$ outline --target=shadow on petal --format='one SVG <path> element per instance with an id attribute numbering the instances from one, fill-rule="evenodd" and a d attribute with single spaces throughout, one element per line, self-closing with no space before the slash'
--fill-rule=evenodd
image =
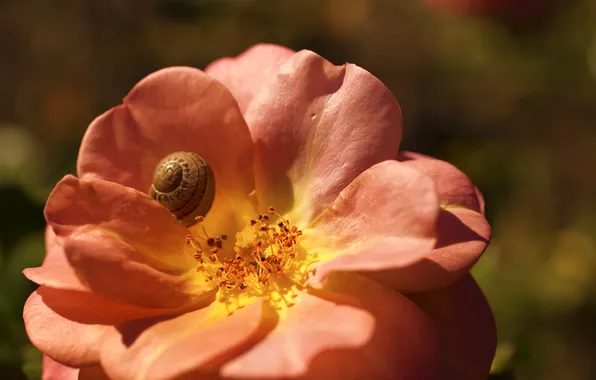
<path id="1" fill-rule="evenodd" d="M 277 323 L 277 315 L 270 305 L 260 300 L 256 300 L 228 315 L 224 304 L 214 303 L 205 308 L 171 318 L 156 317 L 127 322 L 116 327 L 116 332 L 103 341 L 100 353 L 101 363 L 111 377 L 118 378 L 133 378 L 140 375 L 143 379 L 176 379 L 190 374 L 215 376 L 222 365 L 226 362 L 249 349 L 271 331 Z"/>
<path id="2" fill-rule="evenodd" d="M 441 352 L 441 369 L 442 379 L 449 380 L 479 380 L 484 379 L 488 376 L 496 348 L 496 329 L 494 317 L 487 301 L 474 279 L 468 274 L 449 286 L 429 292 L 416 294 L 409 297 L 430 317 L 439 337 Z"/>
<path id="3" fill-rule="evenodd" d="M 391 270 L 371 272 L 363 272 L 366 276 L 402 292 L 413 292 L 426 291 L 447 285 L 458 279 L 462 274 L 467 272 L 477 261 L 488 245 L 490 238 L 490 227 L 482 215 L 474 211 L 463 208 L 452 208 L 447 210 L 441 209 L 437 224 L 437 240 L 435 248 L 408 266 Z"/>
<path id="4" fill-rule="evenodd" d="M 40 287 L 37 291 L 42 298 L 44 303 L 56 313 L 65 318 L 72 321 L 85 324 L 94 324 L 113 325 L 134 319 L 145 318 L 161 315 L 170 315 L 181 314 L 207 305 L 213 301 L 215 297 L 215 292 L 211 293 L 209 297 L 203 299 L 201 303 L 189 304 L 179 308 L 145 308 L 130 304 L 122 303 L 102 297 L 93 293 L 56 289 L 45 287 Z"/>
<path id="5" fill-rule="evenodd" d="M 253 348 L 224 366 L 221 373 L 225 378 L 284 379 L 415 379 L 434 380 L 438 361 L 436 336 L 428 318 L 411 302 L 399 293 L 354 273 L 332 273 L 323 289 L 309 289 L 296 297 L 293 305 L 283 310 L 279 325 Z"/>

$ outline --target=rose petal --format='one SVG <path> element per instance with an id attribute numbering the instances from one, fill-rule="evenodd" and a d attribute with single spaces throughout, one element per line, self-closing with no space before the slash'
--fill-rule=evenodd
<path id="1" fill-rule="evenodd" d="M 375 271 L 391 269 L 407 272 L 419 262 L 427 259 L 425 255 L 435 244 L 435 226 L 439 211 L 438 202 L 433 183 L 426 175 L 397 161 L 385 161 L 372 167 L 357 177 L 319 217 L 313 221 L 310 228 L 306 230 L 301 244 L 311 253 L 317 254 L 320 261 L 316 266 L 316 273 L 309 282 L 315 286 L 320 286 L 331 271 Z"/>
<path id="2" fill-rule="evenodd" d="M 109 380 L 109 379 L 103 370 L 99 365 L 93 365 L 79 369 L 66 366 L 55 361 L 46 355 L 43 355 L 43 369 L 42 380 Z"/>
<path id="3" fill-rule="evenodd" d="M 410 297 L 431 319 L 439 336 L 441 352 L 441 378 L 448 380 L 474 380 L 487 378 L 496 349 L 496 331 L 495 322 L 491 309 L 477 284 L 470 275 L 466 275 L 456 282 L 447 287 L 424 293 L 415 294 Z"/>
<path id="4" fill-rule="evenodd" d="M 335 66 L 313 52 L 301 50 L 279 67 L 276 74 L 272 75 L 246 111 L 245 116 L 255 143 L 255 179 L 257 186 L 257 196 L 261 207 L 273 206 L 284 213 L 293 208 L 292 220 L 304 227 L 317 215 L 323 211 L 352 180 L 369 167 L 379 162 L 396 157 L 401 137 L 401 112 L 398 104 L 388 89 L 375 77 L 360 67 L 350 64 Z"/>
<path id="5" fill-rule="evenodd" d="M 91 292 L 88 288 L 81 284 L 69 262 L 59 242 L 61 238 L 57 237 L 49 225 L 46 229 L 46 241 L 47 253 L 42 266 L 38 268 L 26 268 L 23 273 L 31 280 L 43 286 L 38 288 L 38 292 L 43 295 L 45 304 L 57 313 L 70 320 L 88 324 L 111 324 L 120 323 L 132 319 L 183 312 L 194 305 L 185 305 L 179 309 L 171 309 L 145 308 L 119 302 L 101 297 Z"/>
<path id="6" fill-rule="evenodd" d="M 250 134 L 235 100 L 224 85 L 199 70 L 186 67 L 175 67 L 161 70 L 146 77 L 135 86 L 124 100 L 123 104 L 112 109 L 94 120 L 83 137 L 77 165 L 78 174 L 82 177 L 97 177 L 147 192 L 152 182 L 155 168 L 159 161 L 170 153 L 181 151 L 196 152 L 207 162 L 213 171 L 216 181 L 214 202 L 208 215 L 217 215 L 213 220 L 218 223 L 211 229 L 223 233 L 232 233 L 228 229 L 238 229 L 242 221 L 235 220 L 237 211 L 249 208 L 245 213 L 252 213 L 246 197 L 254 188 L 252 165 L 253 148 Z"/>
<path id="7" fill-rule="evenodd" d="M 256 300 L 245 307 L 237 310 L 230 315 L 226 315 L 225 304 L 215 303 L 208 307 L 168 320 L 138 320 L 118 327 L 118 333 L 112 335 L 102 343 L 101 362 L 109 375 L 116 378 L 171 379 L 190 373 L 213 374 L 222 362 L 249 348 L 268 331 L 272 312 L 261 300 Z"/>
<path id="8" fill-rule="evenodd" d="M 481 213 L 483 201 L 477 189 L 466 175 L 454 166 L 444 161 L 420 154 L 411 152 L 402 152 L 399 157 L 398 160 L 409 166 L 420 170 L 431 177 L 435 184 L 441 206 L 445 208 L 456 207 L 464 207 Z"/>
<path id="9" fill-rule="evenodd" d="M 196 305 L 185 305 L 179 308 L 146 308 L 114 301 L 90 292 L 86 292 L 58 289 L 41 286 L 37 291 L 43 298 L 44 304 L 56 313 L 65 318 L 72 321 L 85 324 L 97 324 L 112 325 L 126 322 L 130 320 L 165 315 L 171 315 L 183 313 L 193 309 Z"/>
<path id="10" fill-rule="evenodd" d="M 87 287 L 81 283 L 79 279 L 76 275 L 73 268 L 69 264 L 64 251 L 62 239 L 56 236 L 52 228 L 48 225 L 45 231 L 45 237 L 46 255 L 41 267 L 31 268 L 24 269 L 23 273 L 28 279 L 38 284 L 56 288 L 69 289 L 83 291 L 88 291 Z"/>
<path id="11" fill-rule="evenodd" d="M 62 317 L 47 306 L 40 292 L 40 288 L 31 294 L 24 306 L 23 316 L 27 333 L 33 345 L 45 354 L 54 359 L 73 367 L 78 367 L 99 362 L 98 343 L 109 328 L 101 325 L 88 325 L 75 322 Z"/>
<path id="12" fill-rule="evenodd" d="M 66 366 L 52 359 L 46 355 L 43 355 L 42 363 L 43 369 L 42 380 L 77 380 L 79 377 L 79 369 Z"/>
<path id="13" fill-rule="evenodd" d="M 245 112 L 254 97 L 261 89 L 267 76 L 275 72 L 279 65 L 288 60 L 295 52 L 285 47 L 272 44 L 257 44 L 236 57 L 228 57 L 219 59 L 213 62 L 205 68 L 205 73 L 217 79 L 225 85 L 236 99 L 243 113 Z"/>
<path id="14" fill-rule="evenodd" d="M 437 226 L 437 239 L 435 247 L 427 252 L 424 259 L 412 263 L 407 271 L 399 270 L 383 270 L 366 274 L 371 278 L 402 292 L 416 292 L 432 290 L 449 284 L 455 281 L 470 270 L 485 250 L 490 240 L 491 230 L 484 216 L 477 212 L 464 208 L 453 208 L 448 210 L 440 210 Z"/>
<path id="15" fill-rule="evenodd" d="M 178 307 L 193 301 L 197 301 L 212 289 L 197 277 L 192 251 L 185 243 L 187 230 L 180 225 L 170 213 L 143 193 L 114 183 L 93 178 L 81 179 L 71 176 L 67 176 L 59 182 L 49 198 L 45 210 L 46 218 L 56 234 L 63 239 L 65 252 L 69 262 L 88 289 L 99 295 L 118 301 L 147 307 L 168 308 Z M 60 273 L 47 272 L 47 276 L 55 276 Z"/>
<path id="16" fill-rule="evenodd" d="M 406 151 L 400 158 L 404 165 L 417 169 L 428 175 L 433 179 L 442 208 L 439 217 L 437 225 L 437 240 L 435 248 L 427 254 L 426 259 L 416 263 L 406 272 L 401 271 L 397 273 L 391 270 L 370 273 L 370 277 L 387 285 L 403 292 L 427 291 L 450 284 L 468 271 L 477 261 L 485 250 L 490 240 L 491 230 L 489 225 L 482 213 L 484 202 L 475 187 L 465 174 L 446 162 Z"/>
<path id="17" fill-rule="evenodd" d="M 170 153 L 178 151 L 189 151 L 198 153 L 209 163 L 222 186 L 241 187 L 245 195 L 253 189 L 251 168 L 252 158 L 252 147 L 250 135 L 234 98 L 222 84 L 199 70 L 186 67 L 175 67 L 158 71 L 141 80 L 124 99 L 123 105 L 114 108 L 98 118 L 90 126 L 82 142 L 78 165 L 78 175 L 93 175 L 135 188 L 143 192 L 147 191 L 152 180 L 154 168 L 160 159 Z"/>
<path id="18" fill-rule="evenodd" d="M 428 320 L 414 304 L 396 292 L 354 274 L 332 276 L 325 289 L 299 294 L 293 305 L 283 312 L 279 323 L 273 331 L 246 353 L 224 365 L 221 374 L 231 378 L 279 379 L 286 378 L 333 379 L 436 379 L 437 347 L 435 334 Z"/>

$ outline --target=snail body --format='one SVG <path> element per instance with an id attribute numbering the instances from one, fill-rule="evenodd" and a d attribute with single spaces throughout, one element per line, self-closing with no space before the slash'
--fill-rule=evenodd
<path id="1" fill-rule="evenodd" d="M 174 214 L 178 220 L 187 226 L 194 224 L 196 217 L 205 215 L 210 209 L 214 199 L 215 191 L 215 180 L 212 170 L 198 154 L 190 152 L 175 152 L 162 159 L 156 167 L 149 193 L 152 198 L 164 206 Z"/>

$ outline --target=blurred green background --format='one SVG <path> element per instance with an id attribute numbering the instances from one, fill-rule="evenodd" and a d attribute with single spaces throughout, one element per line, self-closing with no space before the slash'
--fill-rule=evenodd
<path id="1" fill-rule="evenodd" d="M 540 6 L 529 7 L 521 18 L 512 7 L 498 17 L 450 12 L 428 6 L 421 0 L 115 0 L 92 1 L 0 0 L 0 297 L 0 375 L 3 379 L 40 378 L 40 354 L 28 343 L 21 317 L 23 302 L 35 286 L 21 275 L 22 268 L 39 265 L 44 255 L 42 210 L 49 191 L 64 174 L 74 172 L 79 142 L 92 118 L 116 104 L 139 79 L 157 69 L 175 64 L 202 67 L 218 57 L 235 55 L 258 42 L 275 42 L 295 49 L 310 48 L 337 64 L 352 61 L 372 72 L 392 90 L 404 112 L 405 138 L 401 148 L 426 153 L 451 162 L 464 170 L 484 193 L 495 238 L 474 272 L 492 305 L 498 324 L 499 348 L 493 367 L 492 379 L 596 379 L 596 139 L 596 3 L 592 0 L 560 1 L 561 6 L 549 13 Z"/>

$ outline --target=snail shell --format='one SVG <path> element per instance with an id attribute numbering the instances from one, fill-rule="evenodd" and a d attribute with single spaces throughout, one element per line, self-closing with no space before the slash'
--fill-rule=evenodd
<path id="1" fill-rule="evenodd" d="M 155 170 L 152 184 L 149 190 L 149 195 L 172 212 L 176 218 L 187 226 L 194 224 L 196 216 L 203 216 L 210 210 L 215 194 L 215 182 L 212 170 L 198 154 L 190 152 L 177 152 L 168 155 L 159 162 Z"/>

